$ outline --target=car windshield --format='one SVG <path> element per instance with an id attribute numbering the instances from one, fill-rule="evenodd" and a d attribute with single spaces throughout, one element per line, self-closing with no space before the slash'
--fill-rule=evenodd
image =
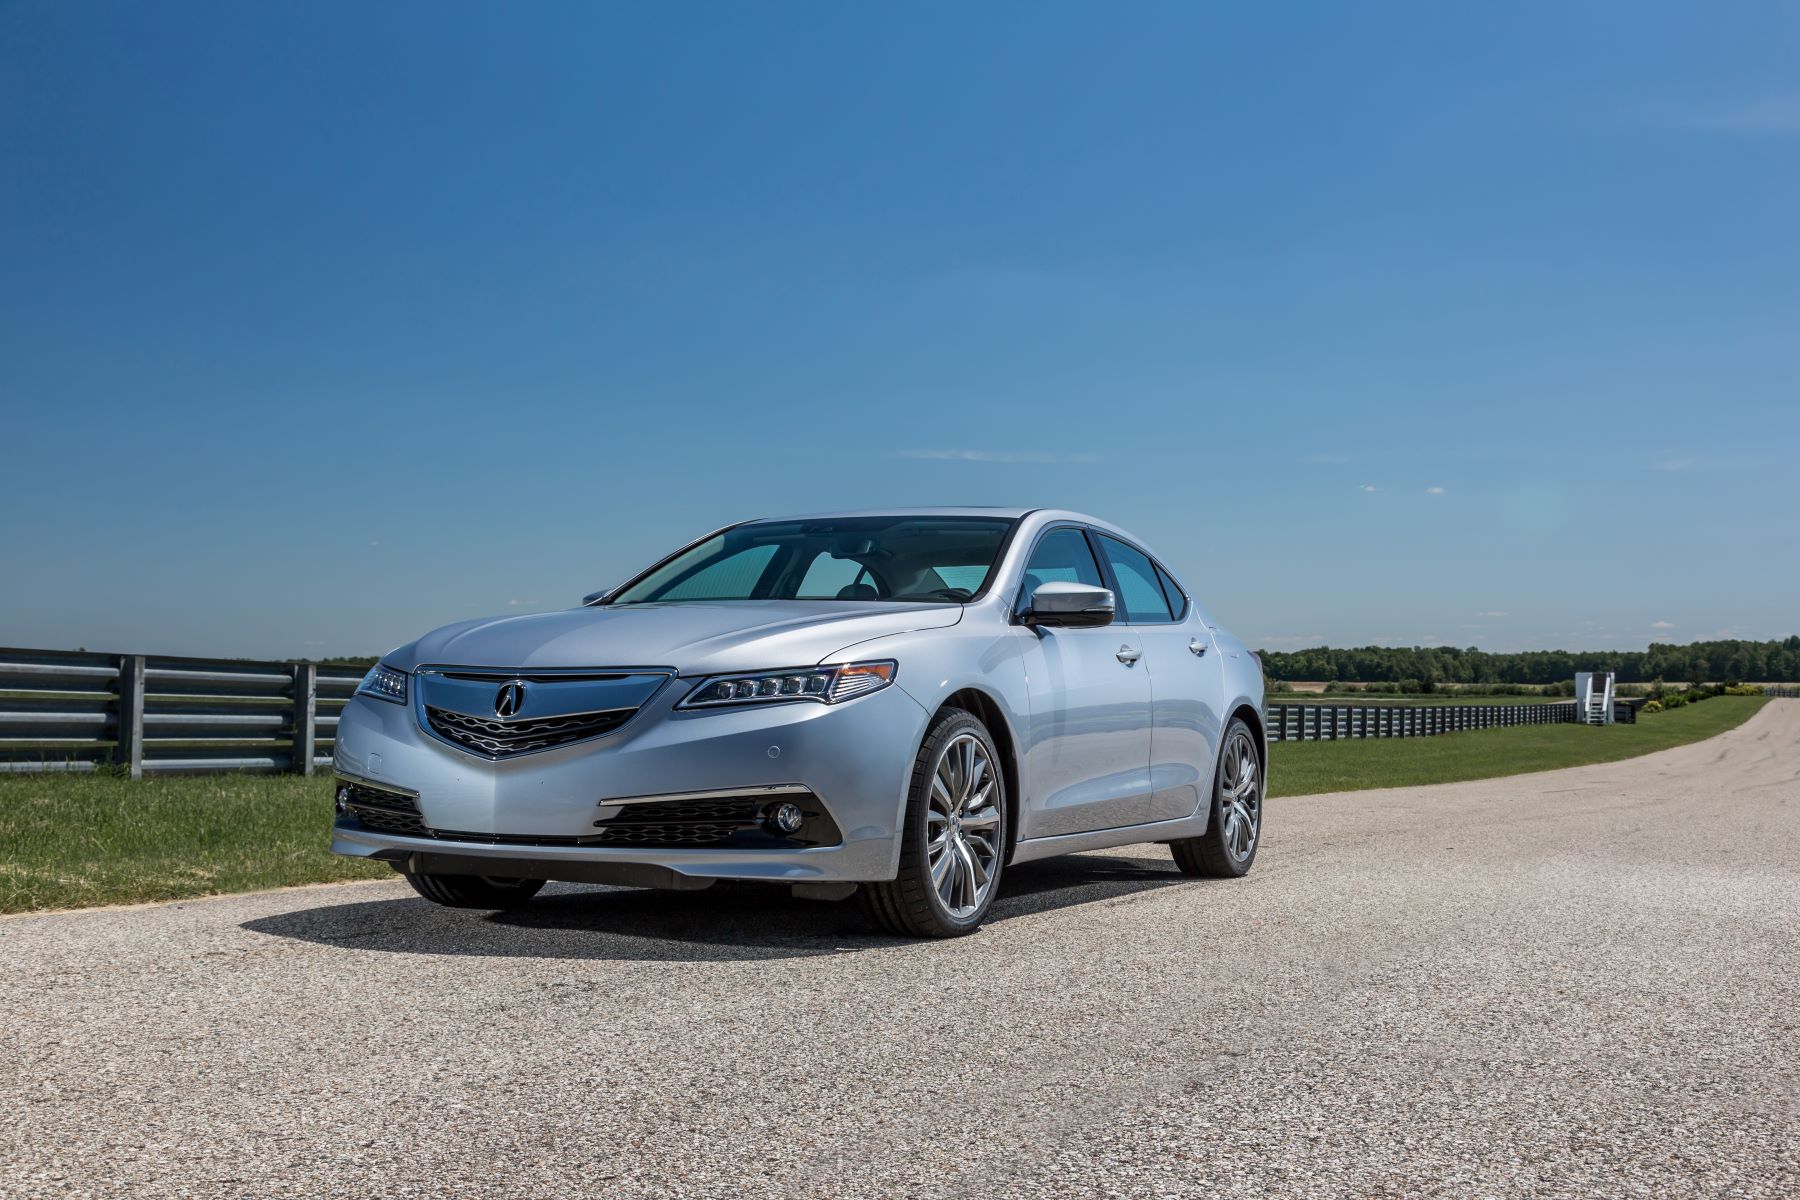
<path id="1" fill-rule="evenodd" d="M 1014 521 L 996 518 L 892 516 L 747 523 L 733 527 L 666 560 L 607 600 L 608 605 L 660 602 L 789 599 L 832 601 L 966 602 L 981 590 Z"/>

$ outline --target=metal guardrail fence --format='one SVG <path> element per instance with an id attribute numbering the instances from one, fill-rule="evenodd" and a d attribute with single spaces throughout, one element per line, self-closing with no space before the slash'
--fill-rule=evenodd
<path id="1" fill-rule="evenodd" d="M 1508 705 L 1442 705 L 1424 706 L 1274 703 L 1266 706 L 1266 727 L 1270 741 L 1301 741 L 1434 736 L 1440 734 L 1520 725 L 1581 723 L 1577 703 L 1571 701 Z M 1615 708 L 1615 721 L 1635 722 L 1635 707 L 1622 705 Z"/>
<path id="2" fill-rule="evenodd" d="M 1774 686 L 1764 685 L 1764 694 L 1769 697 L 1786 698 L 1800 698 L 1800 686 Z"/>
<path id="3" fill-rule="evenodd" d="M 225 770 L 311 772 L 329 763 L 339 712 L 363 676 L 360 669 L 296 663 L 122 655 L 0 648 L 0 771 L 81 771 L 114 764 L 136 779 L 147 773 Z"/>

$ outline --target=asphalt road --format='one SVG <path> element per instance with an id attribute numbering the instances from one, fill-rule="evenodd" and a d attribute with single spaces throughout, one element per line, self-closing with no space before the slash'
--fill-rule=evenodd
<path id="1" fill-rule="evenodd" d="M 985 931 L 955 942 L 907 945 L 868 933 L 853 910 L 732 887 L 691 895 L 563 888 L 511 917 L 440 911 L 388 881 L 136 909 L 1 919 L 0 1195 L 269 1196 L 1796 1196 L 1800 1184 L 1800 702 L 1773 702 L 1739 731 L 1634 761 L 1472 784 L 1276 801 L 1258 868 L 1240 883 L 1184 881 L 1154 845 L 1021 867 Z"/>

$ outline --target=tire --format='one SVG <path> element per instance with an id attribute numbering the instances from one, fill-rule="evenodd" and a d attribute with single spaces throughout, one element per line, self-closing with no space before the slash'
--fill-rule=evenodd
<path id="1" fill-rule="evenodd" d="M 1228 725 L 1222 740 L 1207 831 L 1203 836 L 1172 841 L 1169 846 L 1178 869 L 1188 876 L 1235 879 L 1249 872 L 1261 843 L 1264 818 L 1265 773 L 1258 741 L 1243 720 L 1235 718 Z"/>
<path id="2" fill-rule="evenodd" d="M 524 905 L 543 887 L 546 881 L 531 879 L 511 879 L 482 876 L 408 873 L 405 877 L 411 886 L 423 897 L 442 906 L 467 909 L 508 910 Z"/>
<path id="3" fill-rule="evenodd" d="M 863 884 L 858 893 L 866 913 L 882 930 L 905 937 L 955 937 L 974 932 L 988 913 L 998 892 L 1005 861 L 1008 799 L 1000 756 L 984 723 L 961 709 L 945 709 L 934 720 L 916 756 L 902 825 L 898 874 L 895 880 Z"/>

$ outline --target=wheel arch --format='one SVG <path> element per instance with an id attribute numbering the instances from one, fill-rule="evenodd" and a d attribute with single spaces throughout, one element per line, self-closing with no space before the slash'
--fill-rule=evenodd
<path id="1" fill-rule="evenodd" d="M 969 712 L 982 721 L 995 741 L 1007 794 L 1005 859 L 1010 861 L 1016 841 L 1018 815 L 1021 799 L 1017 741 L 998 699 L 979 687 L 969 686 L 955 691 L 945 698 L 937 711 L 954 708 Z"/>
<path id="2" fill-rule="evenodd" d="M 1227 725 L 1231 719 L 1242 719 L 1250 729 L 1257 744 L 1260 761 L 1259 765 L 1263 771 L 1266 785 L 1268 769 L 1268 745 L 1265 723 L 1261 711 L 1255 706 L 1244 700 L 1233 708 L 1227 720 Z"/>

